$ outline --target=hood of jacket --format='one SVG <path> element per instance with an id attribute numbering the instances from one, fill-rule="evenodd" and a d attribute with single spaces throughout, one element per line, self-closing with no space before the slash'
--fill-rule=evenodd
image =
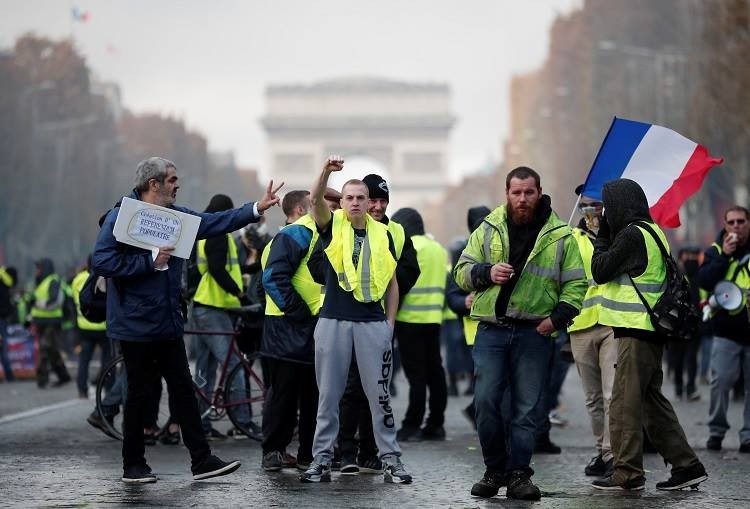
<path id="1" fill-rule="evenodd" d="M 649 210 L 647 199 L 643 190 L 639 184 L 629 179 L 616 179 L 603 185 L 602 195 L 606 219 L 613 237 L 629 224 L 635 221 L 642 221 L 653 222 Z"/>
<path id="2" fill-rule="evenodd" d="M 35 283 L 38 285 L 42 281 L 49 275 L 54 273 L 54 265 L 52 260 L 48 258 L 43 258 L 36 261 L 35 264 L 40 269 L 40 273 L 35 279 Z"/>
<path id="3" fill-rule="evenodd" d="M 470 234 L 480 226 L 485 217 L 489 215 L 491 211 L 488 207 L 484 206 L 476 206 L 468 209 L 467 218 L 467 225 L 469 229 Z"/>
<path id="4" fill-rule="evenodd" d="M 425 235 L 423 220 L 418 211 L 412 208 L 406 207 L 398 210 L 391 218 L 394 221 L 402 226 L 407 237 L 410 237 L 416 235 Z"/>

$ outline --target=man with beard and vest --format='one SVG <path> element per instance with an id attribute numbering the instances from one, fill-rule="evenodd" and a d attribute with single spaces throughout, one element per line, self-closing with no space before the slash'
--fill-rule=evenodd
<path id="1" fill-rule="evenodd" d="M 286 224 L 265 249 L 262 256 L 263 281 L 266 297 L 264 332 L 260 351 L 267 364 L 270 390 L 265 401 L 263 419 L 262 468 L 267 471 L 278 471 L 287 465 L 306 470 L 312 461 L 312 445 L 316 421 L 318 394 L 314 362 L 314 341 L 313 336 L 321 301 L 321 285 L 314 281 L 306 264 L 318 237 L 314 220 L 309 213 L 311 206 L 309 190 L 298 190 L 287 193 L 282 200 L 282 208 L 286 217 Z M 298 426 L 299 446 L 296 459 L 285 451 L 292 440 L 297 421 Z"/>
<path id="2" fill-rule="evenodd" d="M 646 196 L 639 184 L 629 179 L 616 179 L 605 184 L 602 191 L 603 211 L 591 261 L 591 272 L 599 293 L 598 323 L 612 328 L 617 346 L 617 357 L 609 414 L 611 447 L 614 458 L 613 474 L 592 483 L 593 488 L 605 490 L 643 490 L 645 483 L 643 464 L 643 428 L 661 456 L 672 466 L 670 479 L 656 484 L 658 490 L 673 490 L 695 486 L 707 478 L 705 469 L 689 445 L 672 407 L 661 391 L 663 374 L 661 366 L 665 340 L 655 330 L 643 299 L 652 308 L 663 294 L 667 284 L 667 267 L 659 245 L 669 252 L 669 246 L 665 234 L 652 220 Z"/>
<path id="3" fill-rule="evenodd" d="M 536 424 L 534 411 L 547 379 L 552 360 L 554 344 L 553 332 L 566 327 L 578 313 L 587 287 L 582 261 L 570 227 L 552 211 L 550 198 L 542 193 L 539 175 L 528 167 L 517 167 L 506 176 L 506 204 L 495 209 L 472 234 L 454 270 L 455 281 L 464 291 L 476 292 L 470 316 L 480 322 L 474 345 L 476 421 L 486 469 L 484 477 L 471 488 L 472 495 L 487 498 L 495 496 L 501 486 L 507 486 L 506 497 L 537 501 L 542 495 L 530 478 L 533 474 L 530 463 L 535 443 Z M 510 429 L 507 442 L 501 403 L 506 389 L 511 391 Z"/>
<path id="4" fill-rule="evenodd" d="M 240 308 L 243 295 L 243 284 L 237 246 L 230 232 L 198 241 L 196 245 L 197 268 L 201 276 L 193 299 L 192 316 L 192 324 L 197 330 L 210 331 L 234 331 L 234 319 L 226 310 Z M 213 334 L 195 336 L 195 374 L 198 380 L 205 383 L 201 388 L 207 394 L 212 394 L 214 389 L 217 365 L 223 365 L 233 340 L 232 335 Z M 212 213 L 232 210 L 234 206 L 231 198 L 223 194 L 216 194 L 210 200 L 204 213 Z M 202 419 L 203 431 L 208 441 L 227 439 L 226 435 L 213 428 L 210 420 L 207 416 Z M 236 417 L 242 422 L 249 423 L 251 418 L 245 405 L 238 407 Z M 239 377 L 235 377 L 235 385 L 231 390 L 239 394 L 245 392 L 244 381 Z M 227 372 L 231 371 L 240 361 L 233 354 L 228 361 Z M 235 428 L 230 430 L 231 436 L 238 436 L 242 433 Z M 200 410 L 205 411 L 206 403 L 199 399 Z"/>
<path id="5" fill-rule="evenodd" d="M 430 236 L 426 235 L 421 215 L 414 208 L 401 208 L 394 216 L 394 220 L 402 225 L 407 237 L 411 239 L 417 253 L 420 275 L 413 287 L 403 298 L 396 319 L 396 335 L 399 341 L 405 375 L 409 383 L 409 403 L 400 429 L 397 434 L 399 442 L 415 438 L 423 440 L 445 440 L 444 415 L 447 404 L 447 384 L 440 351 L 440 332 L 443 314 L 448 256 L 447 251 Z M 427 400 L 427 391 L 429 391 L 429 413 L 423 425 Z"/>
<path id="6" fill-rule="evenodd" d="M 353 357 L 349 371 L 346 388 L 340 404 L 340 414 L 339 447 L 341 455 L 341 474 L 352 475 L 359 473 L 376 474 L 382 472 L 382 464 L 379 458 L 372 427 L 372 419 L 367 398 L 363 389 L 355 357 Z M 388 184 L 380 175 L 369 174 L 362 178 L 368 189 L 368 213 L 375 220 L 386 225 L 393 240 L 397 260 L 396 273 L 400 299 L 414 286 L 420 273 L 417 257 L 412 241 L 398 222 L 391 219 L 386 215 L 390 195 Z M 398 348 L 394 345 L 393 353 L 394 357 L 392 379 L 398 369 Z M 391 380 L 391 393 L 395 394 L 393 383 Z"/>
<path id="7" fill-rule="evenodd" d="M 47 386 L 50 369 L 54 371 L 58 379 L 52 386 L 59 386 L 72 381 L 60 353 L 60 345 L 64 312 L 63 308 L 67 290 L 66 285 L 60 276 L 55 273 L 52 259 L 44 258 L 35 262 L 35 271 L 34 275 L 35 287 L 30 297 L 31 303 L 31 322 L 36 328 L 39 339 L 39 364 L 37 372 L 37 385 L 42 388 Z"/>
<path id="8" fill-rule="evenodd" d="M 715 311 L 711 320 L 713 331 L 713 344 L 710 363 L 711 381 L 709 418 L 708 425 L 710 434 L 707 444 L 709 450 L 721 450 L 723 438 L 730 427 L 727 418 L 730 391 L 735 385 L 740 375 L 744 373 L 745 398 L 744 402 L 743 425 L 739 432 L 741 453 L 750 453 L 750 323 L 748 319 L 747 293 L 750 288 L 750 271 L 747 257 L 750 253 L 750 214 L 745 207 L 736 205 L 727 209 L 724 215 L 724 226 L 715 243 L 705 251 L 703 266 L 699 268 L 698 281 L 705 299 L 713 292 L 715 285 L 722 280 L 732 281 L 742 289 L 743 305 L 733 312 L 721 309 Z"/>
<path id="9" fill-rule="evenodd" d="M 591 262 L 594 250 L 593 242 L 599 229 L 603 207 L 601 201 L 582 195 L 577 208 L 583 217 L 573 231 L 583 262 L 589 287 L 583 301 L 581 312 L 568 328 L 573 356 L 583 386 L 586 408 L 590 418 L 591 426 L 596 441 L 597 455 L 593 457 L 584 470 L 587 476 L 604 476 L 612 473 L 613 459 L 609 429 L 610 406 L 617 354 L 617 347 L 612 328 L 599 323 L 600 290 L 591 273 Z M 583 185 L 575 189 L 578 196 L 582 192 Z"/>
<path id="10" fill-rule="evenodd" d="M 319 393 L 317 422 L 313 446 L 314 461 L 300 479 L 304 482 L 327 482 L 331 480 L 331 466 L 334 445 L 339 431 L 339 403 L 344 392 L 352 354 L 356 357 L 363 388 L 369 402 L 375 439 L 383 466 L 384 481 L 409 484 L 412 479 L 400 461 L 401 451 L 396 439 L 395 421 L 390 403 L 389 383 L 392 372 L 392 345 L 393 327 L 398 305 L 398 285 L 396 275 L 396 254 L 393 241 L 387 227 L 367 214 L 368 188 L 361 180 L 349 180 L 342 187 L 341 209 L 331 214 L 324 197 L 330 173 L 343 170 L 343 158 L 330 156 L 312 192 L 312 213 L 320 236 L 307 264 L 315 280 L 325 285 L 325 298 L 315 330 L 315 367 Z"/>

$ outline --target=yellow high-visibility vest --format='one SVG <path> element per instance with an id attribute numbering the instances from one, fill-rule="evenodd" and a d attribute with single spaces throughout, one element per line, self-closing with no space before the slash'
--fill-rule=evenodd
<path id="1" fill-rule="evenodd" d="M 60 277 L 56 274 L 50 274 L 42 280 L 33 292 L 34 302 L 31 311 L 31 318 L 48 319 L 63 319 L 63 305 L 65 297 L 65 289 Z M 54 301 L 50 303 L 50 286 L 53 281 L 57 281 L 61 284 L 58 293 Z"/>
<path id="2" fill-rule="evenodd" d="M 81 312 L 80 307 L 80 292 L 84 285 L 90 274 L 88 270 L 84 269 L 76 275 L 71 284 L 71 287 L 76 308 L 77 315 L 76 320 L 78 328 L 82 330 L 95 331 L 102 331 L 106 330 L 106 320 L 99 322 L 92 322 L 85 318 Z"/>
<path id="3" fill-rule="evenodd" d="M 577 243 L 583 263 L 585 274 L 588 281 L 588 289 L 584 297 L 580 314 L 576 316 L 571 326 L 568 327 L 568 332 L 574 332 L 587 329 L 597 324 L 599 316 L 599 288 L 592 276 L 591 265 L 594 249 L 593 244 L 587 233 L 583 230 L 579 228 L 573 228 L 573 235 Z"/>
<path id="4" fill-rule="evenodd" d="M 338 210 L 333 213 L 332 226 L 332 239 L 328 247 L 324 251 L 336 274 L 339 286 L 344 290 L 352 293 L 356 300 L 363 303 L 380 301 L 384 296 L 396 267 L 396 261 L 390 251 L 386 226 L 376 221 L 366 214 L 366 236 L 362 245 L 358 263 L 355 268 L 352 258 L 354 246 L 354 230 L 343 210 Z"/>
<path id="5" fill-rule="evenodd" d="M 202 276 L 194 297 L 194 301 L 201 304 L 218 308 L 235 308 L 240 307 L 240 301 L 238 297 L 227 292 L 220 286 L 209 272 L 205 249 L 206 239 L 198 241 L 197 248 L 197 267 Z M 241 270 L 238 258 L 238 254 L 237 247 L 231 234 L 227 234 L 226 238 L 228 246 L 227 257 L 225 268 L 226 271 L 241 290 L 243 286 Z"/>
<path id="6" fill-rule="evenodd" d="M 397 315 L 397 321 L 422 324 L 441 324 L 445 300 L 446 268 L 448 253 L 439 243 L 425 235 L 413 235 L 411 239 L 415 249 L 420 270 L 420 275 L 411 290 L 403 297 L 403 301 Z"/>

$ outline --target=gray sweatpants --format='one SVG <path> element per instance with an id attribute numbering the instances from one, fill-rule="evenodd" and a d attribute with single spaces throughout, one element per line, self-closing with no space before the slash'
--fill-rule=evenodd
<path id="1" fill-rule="evenodd" d="M 320 318 L 314 331 L 315 347 L 315 367 L 319 393 L 317 421 L 313 444 L 313 455 L 318 462 L 330 463 L 333 455 L 333 449 L 339 430 L 339 404 L 345 389 L 353 350 L 355 355 L 363 388 L 369 403 L 375 440 L 381 458 L 387 455 L 400 455 L 401 451 L 396 439 L 395 421 L 390 404 L 389 388 L 392 372 L 392 330 L 387 321 L 373 322 L 356 322 L 324 318 Z"/>

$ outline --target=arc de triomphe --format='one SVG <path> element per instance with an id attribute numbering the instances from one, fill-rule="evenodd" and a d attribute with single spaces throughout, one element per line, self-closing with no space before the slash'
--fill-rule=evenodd
<path id="1" fill-rule="evenodd" d="M 341 154 L 349 161 L 357 161 L 354 167 L 345 165 L 344 172 L 333 183 L 335 187 L 351 178 L 361 178 L 368 172 L 382 173 L 389 181 L 391 192 L 390 214 L 402 206 L 420 207 L 427 199 L 438 196 L 448 184 L 448 160 L 449 134 L 455 120 L 450 109 L 450 88 L 444 84 L 411 83 L 369 78 L 347 78 L 321 82 L 309 85 L 270 85 L 266 91 L 267 115 L 261 120 L 268 137 L 271 179 L 286 182 L 285 190 L 309 189 L 328 154 Z"/>

